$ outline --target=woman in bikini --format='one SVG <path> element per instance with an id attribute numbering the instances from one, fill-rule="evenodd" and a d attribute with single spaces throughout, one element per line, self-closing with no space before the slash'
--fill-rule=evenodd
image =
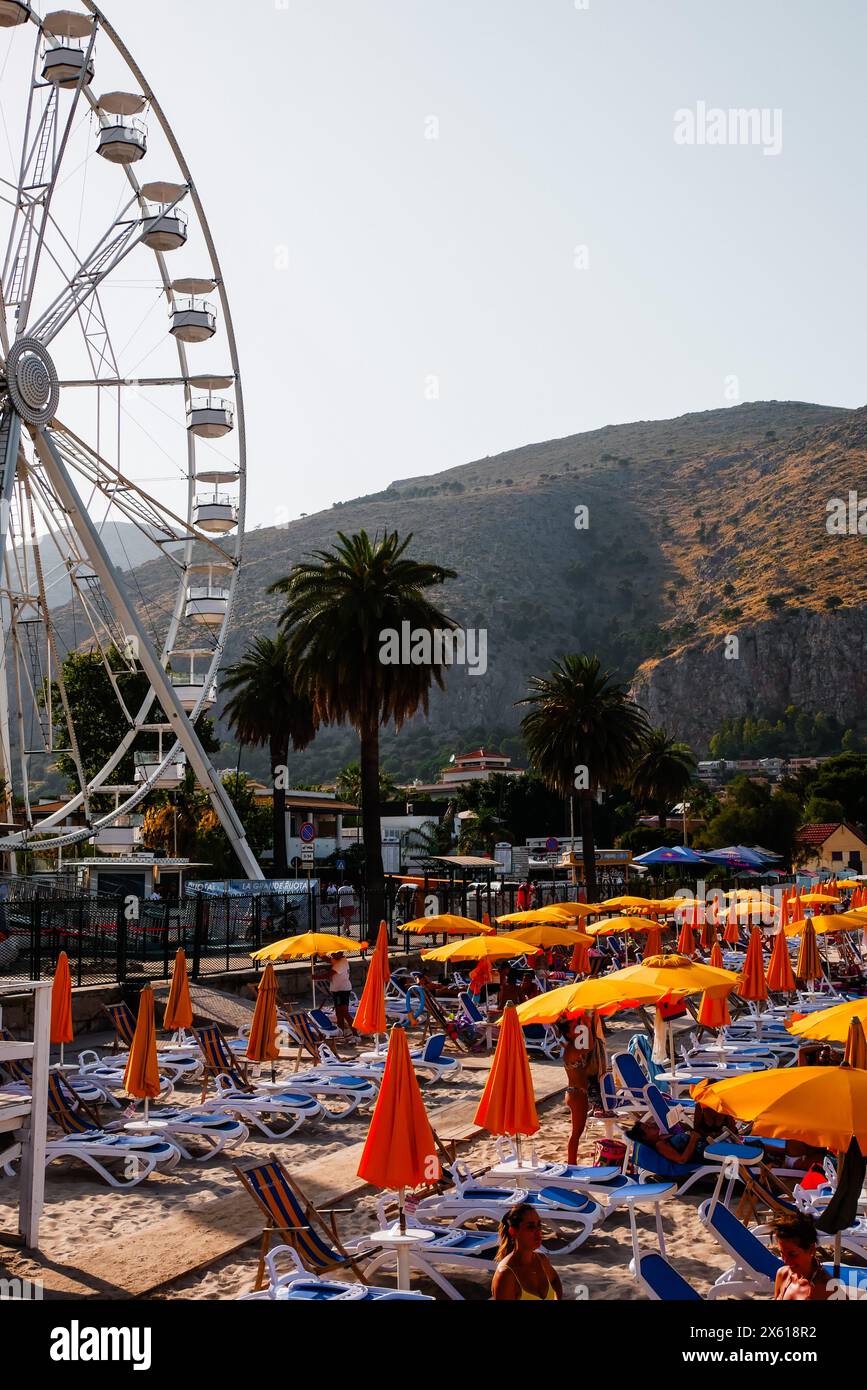
<path id="1" fill-rule="evenodd" d="M 821 1265 L 817 1249 L 817 1231 L 812 1217 L 808 1213 L 795 1212 L 777 1217 L 772 1223 L 772 1229 L 783 1265 L 775 1276 L 774 1301 L 827 1301 L 830 1296 L 828 1275 Z"/>
<path id="2" fill-rule="evenodd" d="M 542 1225 L 537 1209 L 523 1202 L 509 1210 L 500 1222 L 500 1242 L 497 1254 L 497 1266 L 492 1285 L 492 1296 L 495 1301 L 560 1301 L 563 1296 L 562 1284 L 548 1257 L 538 1251 L 542 1241 Z"/>
<path id="3" fill-rule="evenodd" d="M 578 1150 L 586 1125 L 589 1108 L 588 1088 L 594 1053 L 590 1046 L 580 1047 L 575 1044 L 579 1041 L 589 1043 L 587 1026 L 581 1018 L 561 1020 L 560 1029 L 565 1046 L 562 1061 L 567 1074 L 566 1104 L 571 1114 L 572 1125 L 567 1152 L 569 1165 L 577 1164 Z"/>

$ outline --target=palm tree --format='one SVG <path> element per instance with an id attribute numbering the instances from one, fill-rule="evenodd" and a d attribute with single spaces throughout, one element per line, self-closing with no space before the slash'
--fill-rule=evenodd
<path id="1" fill-rule="evenodd" d="M 354 762 L 341 769 L 336 778 L 335 789 L 339 798 L 358 806 L 361 799 L 361 769 L 359 763 Z M 397 801 L 401 799 L 401 790 L 391 774 L 381 770 L 379 781 L 379 793 L 381 802 Z"/>
<path id="2" fill-rule="evenodd" d="M 318 719 L 328 723 L 352 723 L 360 737 L 361 800 L 369 922 L 375 924 L 384 914 L 384 884 L 379 797 L 380 769 L 380 727 L 391 722 L 397 730 L 421 708 L 427 713 L 431 683 L 443 686 L 443 664 L 432 661 L 389 664 L 382 659 L 387 632 L 401 633 L 404 622 L 412 633 L 455 629 L 457 625 L 428 600 L 425 591 L 456 576 L 449 568 L 404 557 L 413 536 L 401 539 L 395 531 L 372 539 L 363 531 L 350 537 L 340 532 L 334 549 L 314 552 L 310 560 L 299 564 L 270 590 L 285 594 L 288 601 L 279 622 L 287 636 L 298 683 L 311 697 Z"/>
<path id="3" fill-rule="evenodd" d="M 504 825 L 503 821 L 496 816 L 492 810 L 485 808 L 469 815 L 462 821 L 458 844 L 459 854 L 470 854 L 479 847 L 488 857 L 493 857 L 495 847 L 498 841 L 512 843 L 514 838 Z"/>
<path id="4" fill-rule="evenodd" d="M 296 752 L 306 747 L 314 738 L 319 722 L 310 699 L 294 681 L 287 637 L 281 632 L 275 638 L 257 637 L 247 647 L 241 659 L 226 672 L 222 685 L 232 695 L 225 708 L 226 717 L 241 745 L 268 746 L 270 754 L 273 792 L 273 837 L 274 871 L 276 878 L 288 877 L 286 834 L 286 770 L 290 740 Z"/>
<path id="5" fill-rule="evenodd" d="M 656 811 L 660 830 L 665 829 L 669 807 L 674 801 L 682 800 L 695 775 L 697 764 L 692 749 L 686 744 L 670 738 L 664 729 L 651 729 L 633 765 L 631 779 L 631 789 L 643 803 Z"/>
<path id="6" fill-rule="evenodd" d="M 549 676 L 530 678 L 531 694 L 519 703 L 534 706 L 521 725 L 532 765 L 542 780 L 558 795 L 565 797 L 578 793 L 585 882 L 588 900 L 595 901 L 597 887 L 592 803 L 599 789 L 627 777 L 648 730 L 646 715 L 631 699 L 626 687 L 616 683 L 610 673 L 602 671 L 598 657 L 570 654 L 555 663 Z"/>

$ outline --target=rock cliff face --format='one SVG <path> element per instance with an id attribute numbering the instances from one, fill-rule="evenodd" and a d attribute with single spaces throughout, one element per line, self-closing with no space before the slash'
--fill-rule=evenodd
<path id="1" fill-rule="evenodd" d="M 336 505 L 324 513 L 249 534 L 226 662 L 236 661 L 250 635 L 275 628 L 280 604 L 266 589 L 304 555 L 333 542 L 336 530 L 413 533 L 412 553 L 446 564 L 458 573 L 435 597 L 445 612 L 487 636 L 487 671 L 477 677 L 454 669 L 444 696 L 434 692 L 429 720 L 417 719 L 397 740 L 409 754 L 401 770 L 428 772 L 465 743 L 514 738 L 522 712 L 514 703 L 527 693 L 527 679 L 567 651 L 595 652 L 623 680 L 633 679 L 655 722 L 690 740 L 699 752 L 727 715 L 776 712 L 792 702 L 811 713 L 823 711 L 864 730 L 867 639 L 867 536 L 828 533 L 828 502 L 861 488 L 867 503 L 867 413 L 794 402 L 762 402 L 665 421 L 637 422 L 518 449 L 425 477 L 406 478 L 375 495 Z M 325 731 L 292 773 L 306 781 L 327 775 L 354 749 L 348 732 Z M 169 606 L 170 565 L 158 560 L 135 570 L 133 590 L 156 613 Z M 724 660 L 725 635 L 739 637 L 738 660 Z"/>
<path id="2" fill-rule="evenodd" d="M 758 716 L 781 712 L 790 703 L 811 714 L 824 712 L 862 735 L 867 734 L 867 609 L 847 609 L 835 614 L 803 611 L 736 631 L 737 649 L 722 636 L 702 646 L 686 648 L 642 668 L 634 684 L 635 694 L 656 725 L 661 725 L 705 755 L 708 740 L 726 719 L 746 714 Z M 726 650 L 737 650 L 735 659 L 726 659 Z"/>

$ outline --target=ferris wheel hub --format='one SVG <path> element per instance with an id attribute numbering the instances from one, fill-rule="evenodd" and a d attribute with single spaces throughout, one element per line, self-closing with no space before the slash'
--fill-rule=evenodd
<path id="1" fill-rule="evenodd" d="M 38 339 L 25 337 L 18 340 L 10 350 L 6 363 L 7 388 L 13 407 L 23 420 L 35 426 L 42 426 L 48 423 L 56 413 L 60 395 L 58 377 L 54 364 L 48 351 Z"/>

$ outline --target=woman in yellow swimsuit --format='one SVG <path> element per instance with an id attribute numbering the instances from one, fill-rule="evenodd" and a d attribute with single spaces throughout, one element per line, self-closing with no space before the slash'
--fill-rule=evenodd
<path id="1" fill-rule="evenodd" d="M 563 1296 L 561 1281 L 548 1258 L 539 1251 L 542 1241 L 542 1225 L 537 1210 L 530 1204 L 522 1203 L 509 1210 L 500 1222 L 500 1243 L 497 1255 L 497 1266 L 492 1285 L 492 1296 L 495 1301 L 560 1301 Z"/>

